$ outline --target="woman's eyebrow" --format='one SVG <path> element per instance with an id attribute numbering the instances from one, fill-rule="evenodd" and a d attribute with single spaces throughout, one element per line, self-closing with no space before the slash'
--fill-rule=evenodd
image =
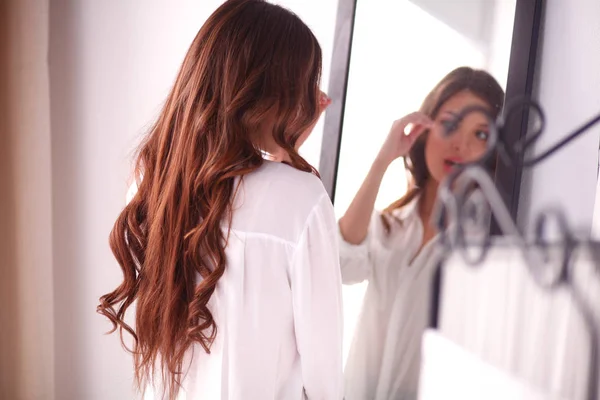
<path id="1" fill-rule="evenodd" d="M 459 114 L 453 111 L 447 110 L 442 113 L 443 114 L 449 114 L 454 117 L 457 118 L 459 117 Z"/>

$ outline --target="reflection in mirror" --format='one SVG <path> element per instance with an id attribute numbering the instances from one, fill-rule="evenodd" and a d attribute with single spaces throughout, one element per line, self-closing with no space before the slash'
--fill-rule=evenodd
<path id="1" fill-rule="evenodd" d="M 429 322 L 432 250 L 438 235 L 429 222 L 438 184 L 456 165 L 476 161 L 486 153 L 489 134 L 488 118 L 482 113 L 469 113 L 463 119 L 458 116 L 467 107 L 479 107 L 487 110 L 494 118 L 501 112 L 507 76 L 516 1 L 496 0 L 426 0 L 400 1 L 369 0 L 357 2 L 335 198 L 336 215 L 340 218 L 342 275 L 344 282 L 346 399 L 416 399 L 419 375 L 421 335 Z M 493 154 L 485 166 L 494 169 L 496 158 Z"/>

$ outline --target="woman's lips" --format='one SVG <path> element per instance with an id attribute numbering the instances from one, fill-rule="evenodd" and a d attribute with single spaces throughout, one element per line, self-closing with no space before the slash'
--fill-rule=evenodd
<path id="1" fill-rule="evenodd" d="M 447 172 L 451 171 L 454 167 L 458 166 L 463 164 L 462 160 L 458 159 L 451 158 L 449 159 L 445 159 L 443 163 L 444 165 L 444 170 Z"/>

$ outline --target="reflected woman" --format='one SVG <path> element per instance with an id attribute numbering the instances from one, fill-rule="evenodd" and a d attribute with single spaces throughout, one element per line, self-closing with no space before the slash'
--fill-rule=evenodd
<path id="1" fill-rule="evenodd" d="M 421 336 L 429 321 L 429 304 L 432 267 L 430 262 L 432 246 L 439 232 L 429 223 L 439 184 L 456 165 L 477 160 L 486 150 L 489 129 L 486 117 L 479 113 L 471 113 L 459 122 L 456 117 L 466 106 L 484 106 L 494 118 L 500 113 L 504 99 L 503 90 L 494 78 L 485 71 L 462 67 L 449 73 L 427 96 L 419 111 L 395 121 L 366 178 L 345 214 L 339 221 L 341 244 L 340 254 L 342 278 L 345 285 L 369 281 L 345 370 L 346 400 L 381 400 L 416 399 L 420 366 Z M 386 169 L 395 159 L 403 157 L 411 177 L 407 194 L 382 212 L 374 211 L 374 204 Z M 447 138 L 441 134 L 449 128 L 455 133 Z"/>
<path id="2" fill-rule="evenodd" d="M 194 39 L 159 118 L 141 147 L 137 161 L 138 189 L 116 221 L 110 239 L 111 248 L 123 271 L 124 281 L 114 290 L 101 298 L 98 310 L 119 329 L 132 334 L 135 380 L 147 398 L 164 399 L 342 399 L 342 340 L 341 281 L 333 206 L 316 172 L 297 152 L 330 101 L 319 89 L 321 66 L 321 49 L 311 30 L 295 15 L 285 9 L 261 0 L 228 0 L 212 14 Z M 127 324 L 125 314 L 135 301 L 135 327 Z"/>

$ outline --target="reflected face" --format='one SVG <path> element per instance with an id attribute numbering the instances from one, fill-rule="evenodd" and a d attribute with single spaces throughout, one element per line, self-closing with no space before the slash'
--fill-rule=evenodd
<path id="1" fill-rule="evenodd" d="M 485 101 L 468 91 L 458 93 L 445 102 L 440 109 L 434 121 L 434 126 L 428 135 L 425 147 L 425 158 L 428 169 L 431 175 L 437 182 L 441 182 L 456 164 L 463 164 L 475 161 L 485 154 L 489 135 L 489 126 L 487 118 L 481 113 L 474 112 L 469 114 L 455 127 L 456 116 L 466 107 L 475 106 L 491 108 Z M 454 125 L 453 134 L 444 138 L 444 132 Z"/>

